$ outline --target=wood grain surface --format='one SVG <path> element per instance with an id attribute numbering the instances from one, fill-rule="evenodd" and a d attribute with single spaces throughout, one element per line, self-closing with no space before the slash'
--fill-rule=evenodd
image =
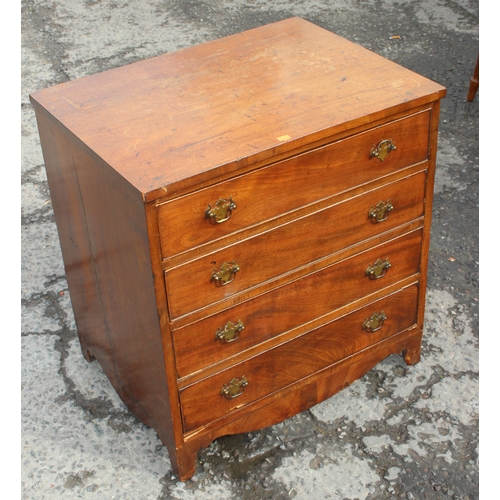
<path id="1" fill-rule="evenodd" d="M 176 352 L 176 363 L 180 373 L 185 374 L 199 367 L 229 355 L 235 349 L 244 349 L 326 314 L 355 300 L 373 293 L 419 272 L 421 230 L 417 230 L 333 265 L 315 273 L 245 302 L 216 315 L 177 331 L 173 331 L 174 344 Z M 230 321 L 242 320 L 246 328 L 241 337 L 241 342 L 237 342 L 230 346 L 221 345 L 215 341 L 215 331 Z M 372 280 L 367 277 L 365 270 L 379 258 L 389 258 L 392 266 L 383 278 Z"/>
<path id="2" fill-rule="evenodd" d="M 399 293 L 375 303 L 325 326 L 268 351 L 187 388 L 180 393 L 186 432 L 217 419 L 233 410 L 300 380 L 321 370 L 330 365 L 388 337 L 410 327 L 416 322 L 417 286 L 412 286 Z M 235 378 L 241 378 L 243 375 L 248 379 L 248 386 L 244 388 L 241 395 L 233 399 L 226 399 L 220 393 L 221 387 Z M 365 332 L 362 327 L 364 320 L 375 312 L 386 312 L 387 319 L 381 329 L 376 332 Z"/>
<path id="3" fill-rule="evenodd" d="M 45 114 L 37 114 L 46 169 L 72 303 L 83 353 L 87 359 L 96 358 L 123 401 L 141 420 L 156 428 L 163 442 L 172 449 L 174 441 L 170 417 L 170 403 L 167 391 L 161 332 L 154 291 L 149 242 L 144 204 L 138 191 L 99 159 L 92 155 Z"/>
<path id="4" fill-rule="evenodd" d="M 445 88 L 340 37 L 297 17 L 232 36 L 31 93 L 36 115 L 63 257 L 82 350 L 88 360 L 96 358 L 130 411 L 156 430 L 169 451 L 172 465 L 182 481 L 194 474 L 197 449 L 224 434 L 253 430 L 280 421 L 325 399 L 355 380 L 392 352 L 402 352 L 408 364 L 419 361 L 423 321 L 440 98 L 445 96 Z M 230 196 L 237 205 L 228 221 L 212 225 L 205 217 L 207 206 Z M 218 289 L 210 280 L 211 272 L 224 262 L 236 260 L 241 267 L 233 283 Z M 237 342 L 224 345 L 214 337 L 218 328 L 241 319 L 246 327 Z M 250 383 L 241 396 L 228 401 L 220 395 L 221 385 L 245 374 Z M 359 326 L 370 314 L 383 309 L 388 319 L 378 332 L 364 332 Z M 390 200 L 394 208 L 385 222 L 374 223 L 367 211 L 379 202 Z M 369 279 L 365 270 L 378 259 L 388 259 L 392 265 L 381 279 Z M 369 156 L 372 148 L 385 139 L 397 145 L 384 161 Z"/>
<path id="5" fill-rule="evenodd" d="M 281 162 L 160 205 L 158 209 L 162 255 L 166 257 L 185 251 L 198 245 L 216 240 L 229 234 L 339 193 L 392 173 L 400 169 L 427 159 L 430 115 L 429 110 L 414 115 Z M 236 205 L 229 220 L 215 225 L 205 218 L 207 208 L 221 198 L 227 199 L 231 197 Z M 384 139 L 392 139 L 397 148 L 382 162 L 376 158 L 370 158 L 370 150 Z"/>
<path id="6" fill-rule="evenodd" d="M 423 215 L 426 173 L 422 172 L 417 175 L 412 176 L 367 193 L 324 210 L 259 235 L 166 272 L 166 283 L 169 307 L 173 318 L 221 300 L 263 282 L 281 275 L 345 248 L 406 223 Z M 210 279 L 213 269 L 218 269 L 223 263 L 236 261 L 240 268 L 232 282 L 224 286 L 218 286 Z M 395 208 L 390 212 L 387 220 L 380 223 L 374 222 L 368 215 L 369 210 L 380 202 L 387 202 L 389 199 Z M 193 288 L 197 290 L 196 294 L 192 293 Z"/>
<path id="7" fill-rule="evenodd" d="M 225 171 L 233 171 L 259 160 L 310 142 L 312 138 L 327 137 L 337 132 L 433 101 L 444 95 L 443 87 L 330 32 L 299 18 L 292 18 L 243 33 L 82 78 L 33 93 L 31 99 L 47 110 L 75 135 L 142 193 L 157 197 L 172 190 L 199 183 Z"/>

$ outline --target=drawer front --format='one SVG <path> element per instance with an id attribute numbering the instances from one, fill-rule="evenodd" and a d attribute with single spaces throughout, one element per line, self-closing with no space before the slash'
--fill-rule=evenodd
<path id="1" fill-rule="evenodd" d="M 183 377 L 282 333 L 286 332 L 415 274 L 419 271 L 421 235 L 423 230 L 419 229 L 389 242 L 344 260 L 310 275 L 230 308 L 218 314 L 173 331 L 174 346 L 178 376 Z M 228 343 L 218 338 L 217 333 L 225 328 L 228 323 L 238 324 L 239 320 L 245 326 L 236 340 Z M 379 259 L 389 259 L 391 265 L 384 277 L 377 279 L 370 279 L 366 273 L 367 268 Z"/>
<path id="2" fill-rule="evenodd" d="M 335 205 L 329 208 L 259 235 L 166 272 L 166 281 L 169 309 L 172 319 L 229 297 L 244 290 L 303 266 L 311 262 L 419 217 L 424 214 L 424 196 L 426 172 L 422 172 Z M 229 275 L 230 282 L 222 286 L 218 280 L 211 278 L 214 272 L 221 273 L 221 265 L 237 263 L 238 271 Z"/>
<path id="3" fill-rule="evenodd" d="M 380 300 L 324 326 L 210 377 L 183 390 L 180 395 L 185 432 L 188 432 L 228 414 L 240 407 L 281 389 L 321 370 L 340 360 L 384 339 L 400 332 L 416 324 L 418 286 L 414 285 L 388 297 Z"/>
<path id="4" fill-rule="evenodd" d="M 356 135 L 210 187 L 165 203 L 158 206 L 158 217 L 162 257 L 166 258 L 272 218 L 389 174 L 427 158 L 430 111 L 425 111 Z M 396 148 L 382 161 L 370 155 L 372 148 L 385 140 L 392 140 Z M 218 200 L 233 200 L 236 208 L 226 211 L 227 205 L 217 206 Z M 216 213 L 216 219 L 205 217 L 209 204 Z M 223 223 L 214 221 L 226 219 Z"/>

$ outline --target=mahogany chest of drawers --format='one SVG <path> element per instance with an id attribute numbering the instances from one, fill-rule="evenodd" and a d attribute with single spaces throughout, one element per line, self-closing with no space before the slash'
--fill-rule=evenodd
<path id="1" fill-rule="evenodd" d="M 440 98 L 445 96 L 445 88 L 300 18 L 293 18 L 243 33 L 45 89 L 32 94 L 79 339 L 86 359 L 97 359 L 125 403 L 136 416 L 155 429 L 169 451 L 174 469 L 183 481 L 194 475 L 197 451 L 221 435 L 251 431 L 278 422 L 319 403 L 353 382 L 391 353 L 402 353 L 407 363 L 418 362 L 422 334 Z"/>

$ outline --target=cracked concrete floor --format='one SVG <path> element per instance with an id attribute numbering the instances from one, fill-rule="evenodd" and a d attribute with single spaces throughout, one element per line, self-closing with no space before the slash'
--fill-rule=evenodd
<path id="1" fill-rule="evenodd" d="M 186 0 L 22 0 L 22 87 L 21 92 L 22 148 L 22 499 L 80 498 L 154 499 L 288 499 L 477 499 L 478 493 L 478 94 L 471 104 L 464 101 L 478 52 L 478 0 L 275 0 Z M 193 480 L 180 484 L 172 474 L 169 457 L 154 431 L 131 416 L 96 363 L 88 364 L 80 353 L 35 122 L 28 92 L 296 15 L 301 16 L 446 86 L 449 91 L 442 108 L 430 261 L 426 323 L 422 362 L 409 368 L 399 356 L 391 356 L 350 387 L 321 404 L 278 425 L 252 433 L 221 438 L 199 453 L 198 468 Z"/>

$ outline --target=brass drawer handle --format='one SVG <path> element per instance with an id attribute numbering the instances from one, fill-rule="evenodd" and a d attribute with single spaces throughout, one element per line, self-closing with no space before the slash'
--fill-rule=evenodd
<path id="1" fill-rule="evenodd" d="M 388 258 L 384 259 L 386 260 L 379 259 L 372 265 L 369 266 L 366 270 L 366 275 L 371 279 L 378 279 L 383 277 L 391 266 L 391 264 Z"/>
<path id="2" fill-rule="evenodd" d="M 219 393 L 227 399 L 233 399 L 242 395 L 245 387 L 248 386 L 248 382 L 245 376 L 240 377 L 242 378 L 234 378 L 228 383 L 223 385 Z"/>
<path id="3" fill-rule="evenodd" d="M 231 217 L 232 211 L 237 208 L 231 197 L 228 199 L 220 198 L 213 206 L 209 204 L 207 209 L 205 215 L 210 221 L 217 224 L 222 223 L 226 221 Z"/>
<path id="4" fill-rule="evenodd" d="M 243 322 L 240 320 L 238 320 L 237 323 L 228 322 L 224 328 L 219 327 L 215 335 L 215 339 L 220 341 L 224 343 L 228 343 L 233 342 L 239 338 L 239 333 L 245 328 Z"/>
<path id="5" fill-rule="evenodd" d="M 240 267 L 234 260 L 230 263 L 226 262 L 222 264 L 218 270 L 214 269 L 211 276 L 211 281 L 213 281 L 217 284 L 221 286 L 227 285 L 233 281 L 235 277 L 236 272 L 240 271 Z"/>
<path id="6" fill-rule="evenodd" d="M 391 140 L 386 139 L 382 141 L 377 145 L 372 148 L 370 154 L 370 158 L 375 157 L 382 161 L 383 161 L 390 152 L 396 150 L 396 147 Z"/>
<path id="7" fill-rule="evenodd" d="M 387 318 L 384 311 L 379 312 L 381 313 L 374 312 L 370 318 L 366 318 L 362 326 L 363 330 L 370 332 L 374 332 L 381 329 L 384 323 Z"/>
<path id="8" fill-rule="evenodd" d="M 393 210 L 394 208 L 390 200 L 387 200 L 387 202 L 380 201 L 375 207 L 372 206 L 368 212 L 369 218 L 373 219 L 377 222 L 382 222 L 388 219 L 389 215 L 389 212 Z"/>

